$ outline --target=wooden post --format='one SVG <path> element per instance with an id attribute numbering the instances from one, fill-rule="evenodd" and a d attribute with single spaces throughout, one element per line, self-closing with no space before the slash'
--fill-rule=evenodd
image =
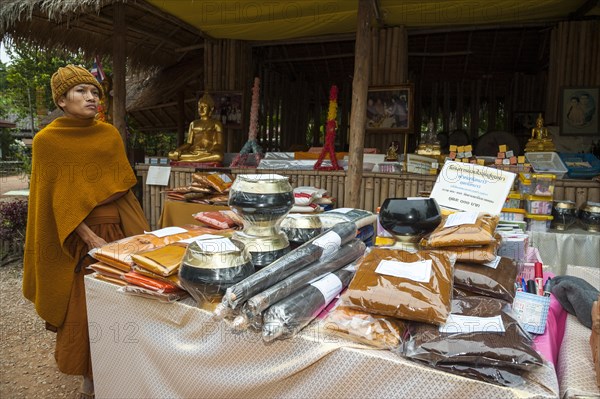
<path id="1" fill-rule="evenodd" d="M 177 121 L 177 146 L 181 146 L 185 140 L 185 110 L 184 97 L 185 93 L 182 89 L 178 94 L 177 99 L 178 114 Z"/>
<path id="2" fill-rule="evenodd" d="M 113 30 L 113 71 L 113 123 L 120 133 L 126 147 L 126 144 L 126 73 L 126 54 L 127 50 L 126 35 L 126 17 L 125 13 L 126 6 L 122 3 L 115 3 L 113 17 L 114 21 Z"/>
<path id="3" fill-rule="evenodd" d="M 362 177 L 366 116 L 366 109 L 370 62 L 369 58 L 371 41 L 370 34 L 370 28 L 373 11 L 371 2 L 367 0 L 359 0 L 357 28 L 355 48 L 355 64 L 352 91 L 352 98 L 350 122 L 349 159 L 345 196 L 348 200 L 347 204 L 351 207 L 358 208 L 360 204 L 360 189 Z"/>

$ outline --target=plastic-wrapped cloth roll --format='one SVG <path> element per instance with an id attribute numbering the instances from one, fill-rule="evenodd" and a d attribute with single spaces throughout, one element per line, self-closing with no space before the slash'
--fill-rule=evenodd
<path id="1" fill-rule="evenodd" d="M 358 259 L 366 251 L 366 245 L 358 239 L 354 239 L 342 246 L 339 250 L 299 271 L 252 297 L 244 304 L 242 312 L 249 320 L 260 323 L 260 316 L 269 306 L 282 300 L 311 282 L 339 269 Z"/>
<path id="2" fill-rule="evenodd" d="M 269 342 L 275 339 L 291 337 L 307 325 L 349 284 L 356 270 L 356 261 L 348 266 L 326 275 L 322 278 L 306 286 L 290 296 L 280 301 L 267 309 L 263 316 L 263 323 L 262 336 L 264 341 Z"/>
<path id="3" fill-rule="evenodd" d="M 340 247 L 356 237 L 356 224 L 352 222 L 344 222 L 336 225 L 292 251 L 238 283 L 228 288 L 223 298 L 222 306 L 235 309 L 249 298 L 282 280 L 299 270 L 318 260 L 338 251 Z"/>

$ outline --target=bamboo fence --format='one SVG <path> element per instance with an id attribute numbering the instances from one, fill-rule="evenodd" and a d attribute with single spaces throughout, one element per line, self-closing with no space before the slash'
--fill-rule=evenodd
<path id="1" fill-rule="evenodd" d="M 397 174 L 364 172 L 360 189 L 360 204 L 359 208 L 375 212 L 386 198 L 401 197 L 414 197 L 431 191 L 437 176 L 420 175 L 407 173 Z M 346 171 L 336 171 L 292 170 L 285 169 L 277 170 L 249 169 L 248 168 L 226 170 L 235 176 L 239 174 L 272 173 L 288 176 L 293 187 L 310 186 L 326 189 L 329 194 L 336 199 L 336 208 L 348 207 L 349 200 L 344 197 Z M 587 201 L 600 202 L 600 182 L 588 180 L 562 179 L 556 182 L 554 194 L 554 200 L 570 200 L 575 202 L 578 207 Z M 145 185 L 149 165 L 139 164 L 135 167 L 137 176 L 141 178 L 143 198 L 142 203 L 145 215 L 153 228 L 157 228 L 165 197 L 164 191 L 166 187 L 149 185 Z M 192 181 L 193 168 L 173 167 L 170 173 L 169 188 L 189 185 Z"/>

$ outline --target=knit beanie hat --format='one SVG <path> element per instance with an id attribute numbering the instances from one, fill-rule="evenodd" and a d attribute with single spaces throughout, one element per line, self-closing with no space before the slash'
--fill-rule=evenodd
<path id="1" fill-rule="evenodd" d="M 102 87 L 95 77 L 86 69 L 80 66 L 70 64 L 60 68 L 52 75 L 51 80 L 52 97 L 55 104 L 58 106 L 58 99 L 70 89 L 75 86 L 82 83 L 94 85 L 99 90 L 100 98 L 103 96 L 103 91 Z"/>

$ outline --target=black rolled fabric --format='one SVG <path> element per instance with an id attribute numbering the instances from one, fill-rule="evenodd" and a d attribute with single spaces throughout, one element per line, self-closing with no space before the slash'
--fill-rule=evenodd
<path id="1" fill-rule="evenodd" d="M 551 292 L 555 296 L 566 311 L 576 316 L 583 325 L 591 329 L 592 325 L 591 311 L 593 303 L 598 298 L 599 290 L 584 280 L 580 278 L 572 276 L 557 276 L 551 279 Z"/>

